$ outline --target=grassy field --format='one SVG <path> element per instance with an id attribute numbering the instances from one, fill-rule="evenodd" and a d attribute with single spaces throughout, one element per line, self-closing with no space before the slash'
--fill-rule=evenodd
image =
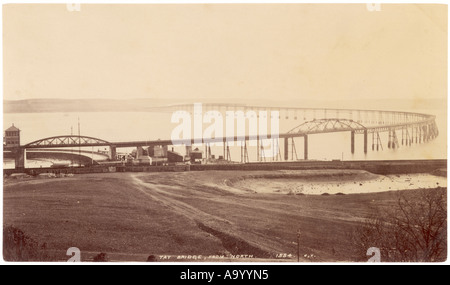
<path id="1" fill-rule="evenodd" d="M 297 261 L 297 230 L 300 230 L 300 254 L 302 261 L 355 261 L 355 254 L 349 239 L 350 232 L 370 214 L 394 206 L 399 191 L 364 194 L 334 195 L 290 195 L 250 193 L 230 190 L 227 181 L 241 175 L 237 172 L 204 171 L 200 172 L 165 173 L 127 173 L 89 174 L 66 178 L 4 181 L 4 224 L 18 227 L 40 243 L 46 243 L 48 249 L 54 252 L 58 260 L 67 260 L 66 249 L 77 246 L 81 251 L 82 260 L 89 260 L 100 252 L 106 252 L 112 261 L 145 261 L 149 255 L 156 255 L 160 261 L 190 261 L 187 256 L 202 256 L 201 261 Z M 406 195 L 421 190 L 401 191 Z"/>

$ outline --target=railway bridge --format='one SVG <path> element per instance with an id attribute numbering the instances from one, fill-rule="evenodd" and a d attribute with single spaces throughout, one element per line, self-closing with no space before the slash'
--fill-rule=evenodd
<path id="1" fill-rule="evenodd" d="M 304 140 L 303 159 L 308 160 L 308 135 L 341 132 L 351 132 L 350 146 L 351 152 L 355 153 L 355 135 L 364 135 L 364 153 L 368 153 L 369 145 L 373 151 L 383 150 L 383 144 L 389 148 L 398 148 L 402 145 L 409 146 L 415 143 L 424 143 L 437 137 L 439 133 L 435 120 L 435 116 L 421 113 L 391 111 L 340 109 L 312 108 L 277 107 L 271 107 L 219 104 L 203 104 L 204 112 L 211 110 L 219 110 L 219 112 L 236 111 L 247 112 L 251 110 L 257 114 L 261 111 L 278 111 L 281 119 L 289 119 L 303 121 L 298 126 L 290 130 L 280 131 L 277 138 L 284 141 L 284 154 L 282 158 L 281 152 L 270 156 L 275 160 L 298 160 L 294 139 L 301 136 Z M 4 149 L 15 153 L 16 168 L 23 168 L 27 149 L 99 147 L 109 147 L 109 156 L 111 160 L 115 160 L 117 148 L 134 147 L 166 146 L 175 145 L 170 139 L 164 140 L 126 141 L 110 142 L 99 138 L 77 135 L 62 135 L 37 140 L 26 144 Z M 240 136 L 214 138 L 214 142 L 223 142 L 223 158 L 231 160 L 228 142 L 233 141 L 241 141 L 241 163 L 249 162 L 247 149 L 248 141 L 257 140 L 257 160 L 262 161 L 266 157 L 262 143 L 263 139 L 275 139 L 268 134 L 258 134 L 254 136 Z M 193 138 L 188 140 L 177 140 L 177 144 L 191 145 L 200 141 L 204 145 L 207 157 L 211 153 L 210 149 L 211 141 L 201 138 Z M 192 113 L 194 112 L 193 104 L 167 106 L 166 110 L 182 110 Z M 388 141 L 384 143 L 380 137 L 381 132 L 388 132 Z"/>

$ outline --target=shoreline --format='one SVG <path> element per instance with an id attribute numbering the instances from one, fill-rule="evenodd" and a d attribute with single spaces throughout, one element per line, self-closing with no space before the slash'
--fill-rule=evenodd
<path id="1" fill-rule="evenodd" d="M 186 186 L 193 183 L 198 187 L 209 187 L 235 194 L 302 195 L 344 195 L 420 189 L 429 189 L 439 187 L 447 187 L 447 177 L 442 175 L 440 171 L 428 173 L 394 174 L 386 175 L 376 174 L 363 170 L 341 169 L 314 169 L 312 170 L 295 170 L 255 171 L 217 170 L 186 172 L 144 172 L 135 173 L 140 177 L 151 178 L 162 174 L 174 178 L 177 182 L 180 178 L 187 179 L 186 183 L 178 182 L 177 186 Z M 124 173 L 98 173 L 76 174 L 75 177 L 62 174 L 56 177 L 42 175 L 34 177 L 28 176 L 19 176 L 4 178 L 3 187 L 12 187 L 17 184 L 25 184 L 48 183 L 53 181 L 76 180 L 81 177 L 98 178 L 127 175 L 128 171 Z M 167 181 L 167 183 L 161 182 L 161 186 L 173 186 L 174 181 Z"/>
<path id="2" fill-rule="evenodd" d="M 235 186 L 242 189 L 256 189 L 256 193 L 287 195 L 346 195 L 353 194 L 376 193 L 390 191 L 398 191 L 422 189 L 430 189 L 438 187 L 447 187 L 447 182 L 446 178 L 441 177 L 430 174 L 411 174 L 407 175 L 389 175 L 385 176 L 379 175 L 372 179 L 368 178 L 366 179 L 356 176 L 348 180 L 338 180 L 334 178 L 312 181 L 308 179 L 295 179 L 291 178 L 271 179 L 264 178 L 260 179 L 251 178 L 239 181 Z"/>

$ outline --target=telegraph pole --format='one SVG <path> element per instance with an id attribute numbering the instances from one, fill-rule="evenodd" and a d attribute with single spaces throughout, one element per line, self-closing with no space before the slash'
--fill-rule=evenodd
<path id="1" fill-rule="evenodd" d="M 78 116 L 78 133 L 79 149 L 79 165 L 81 168 L 81 142 L 80 127 L 80 121 Z"/>
<path id="2" fill-rule="evenodd" d="M 297 231 L 297 252 L 298 262 L 300 262 L 300 237 L 301 233 L 299 228 Z"/>
<path id="3" fill-rule="evenodd" d="M 73 169 L 74 164 L 73 166 L 73 147 L 71 147 L 71 166 Z M 73 126 L 71 126 L 71 138 L 73 135 Z"/>

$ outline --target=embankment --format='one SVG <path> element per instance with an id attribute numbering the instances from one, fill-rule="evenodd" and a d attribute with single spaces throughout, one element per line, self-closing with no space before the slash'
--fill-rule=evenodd
<path id="1" fill-rule="evenodd" d="M 402 160 L 380 161 L 308 161 L 286 162 L 251 163 L 243 164 L 200 164 L 186 165 L 182 164 L 162 166 L 153 166 L 123 165 L 118 163 L 116 166 L 108 165 L 104 166 L 98 165 L 92 167 L 76 168 L 70 168 L 70 172 L 75 174 L 90 173 L 115 172 L 168 172 L 191 171 L 208 171 L 212 170 L 229 171 L 265 171 L 288 170 L 316 170 L 333 169 L 364 170 L 374 174 L 384 175 L 395 174 L 434 173 L 438 170 L 441 174 L 446 173 L 447 163 L 446 159 L 438 160 Z M 54 170 L 57 168 L 27 168 L 26 172 L 34 171 L 34 173 L 41 173 L 51 169 Z M 4 174 L 11 174 L 19 171 L 12 169 L 4 169 Z M 90 158 L 85 157 L 86 162 L 91 162 Z M 63 157 L 70 160 L 68 156 Z"/>
<path id="2" fill-rule="evenodd" d="M 268 171 L 273 170 L 290 170 L 335 169 L 343 169 L 364 170 L 376 174 L 384 175 L 393 174 L 422 173 L 430 173 L 435 171 L 438 169 L 447 169 L 447 159 L 442 159 L 440 160 L 405 160 L 361 161 L 309 161 L 287 162 L 254 163 L 242 164 L 215 164 L 193 165 L 189 166 L 191 171 L 218 170 L 232 170 L 245 171 L 264 170 Z"/>

